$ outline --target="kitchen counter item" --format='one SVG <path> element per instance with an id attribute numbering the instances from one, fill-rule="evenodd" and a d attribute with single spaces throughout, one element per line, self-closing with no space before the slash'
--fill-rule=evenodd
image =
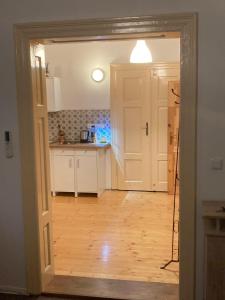
<path id="1" fill-rule="evenodd" d="M 65 134 L 64 129 L 63 131 L 60 124 L 58 124 L 58 143 L 60 144 L 64 144 L 65 142 Z"/>
<path id="2" fill-rule="evenodd" d="M 83 143 L 88 143 L 89 141 L 89 131 L 87 130 L 82 130 L 80 133 L 80 142 Z"/>

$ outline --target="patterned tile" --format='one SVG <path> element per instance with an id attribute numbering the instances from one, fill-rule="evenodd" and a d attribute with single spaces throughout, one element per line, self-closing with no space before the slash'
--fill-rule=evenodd
<path id="1" fill-rule="evenodd" d="M 62 110 L 64 111 L 54 112 L 48 113 L 49 133 L 49 140 L 57 140 L 58 127 L 59 123 L 65 132 L 66 139 L 71 140 L 79 140 L 80 136 L 80 131 L 87 129 L 90 124 L 96 125 L 96 132 L 97 142 L 100 142 L 101 140 L 105 140 L 110 143 L 111 139 L 111 133 L 110 114 L 110 110 Z"/>

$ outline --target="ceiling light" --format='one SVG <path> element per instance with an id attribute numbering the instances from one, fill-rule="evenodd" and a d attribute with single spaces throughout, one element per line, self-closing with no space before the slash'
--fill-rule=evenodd
<path id="1" fill-rule="evenodd" d="M 104 78 L 104 71 L 102 69 L 98 68 L 97 68 L 93 70 L 91 76 L 94 81 L 99 82 L 103 80 Z"/>
<path id="2" fill-rule="evenodd" d="M 152 62 L 152 55 L 149 49 L 146 44 L 145 40 L 138 40 L 135 46 L 132 51 L 131 55 L 130 56 L 130 62 L 133 63 L 148 63 Z"/>

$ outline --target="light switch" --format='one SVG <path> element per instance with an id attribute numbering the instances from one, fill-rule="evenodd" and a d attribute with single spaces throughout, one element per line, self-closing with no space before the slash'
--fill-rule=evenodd
<path id="1" fill-rule="evenodd" d="M 214 170 L 222 170 L 223 168 L 223 159 L 221 158 L 215 158 L 211 159 L 211 169 Z"/>

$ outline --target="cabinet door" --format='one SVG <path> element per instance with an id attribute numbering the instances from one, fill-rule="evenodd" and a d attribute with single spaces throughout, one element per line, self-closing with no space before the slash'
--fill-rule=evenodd
<path id="1" fill-rule="evenodd" d="M 61 85 L 60 78 L 54 77 L 54 106 L 55 104 L 54 109 L 54 111 L 60 111 L 61 109 L 61 96 L 62 98 L 61 91 Z"/>
<path id="2" fill-rule="evenodd" d="M 61 92 L 60 79 L 56 77 L 47 77 L 46 80 L 47 99 L 48 112 L 55 112 L 60 110 L 61 108 Z"/>
<path id="3" fill-rule="evenodd" d="M 205 266 L 206 270 L 205 295 L 206 300 L 225 300 L 225 236 L 219 236 L 207 235 L 206 238 L 206 249 Z"/>
<path id="4" fill-rule="evenodd" d="M 55 155 L 54 158 L 54 187 L 56 192 L 75 192 L 74 163 L 74 157 L 72 156 Z"/>
<path id="5" fill-rule="evenodd" d="M 77 192 L 90 192 L 97 193 L 97 181 L 98 183 L 97 175 L 97 161 L 95 156 L 77 156 L 76 159 L 77 180 Z"/>
<path id="6" fill-rule="evenodd" d="M 54 92 L 54 83 L 52 78 L 48 78 L 47 76 L 46 80 L 46 84 L 47 98 L 47 106 L 48 112 L 53 112 L 55 111 L 55 107 Z"/>

